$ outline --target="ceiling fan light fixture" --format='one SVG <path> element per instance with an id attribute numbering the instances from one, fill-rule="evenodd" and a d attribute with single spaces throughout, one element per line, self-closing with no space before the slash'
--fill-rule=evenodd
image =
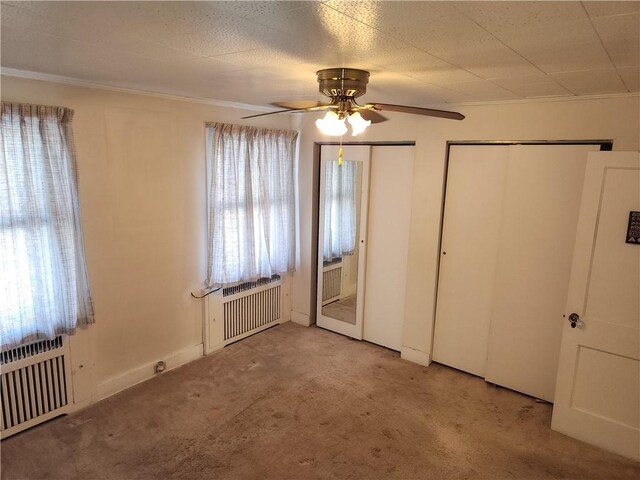
<path id="1" fill-rule="evenodd" d="M 345 123 L 345 118 L 340 118 L 338 114 L 333 111 L 328 111 L 322 119 L 317 119 L 315 123 L 317 127 L 320 131 L 326 135 L 331 136 L 341 136 L 347 133 L 347 127 Z"/>
<path id="2" fill-rule="evenodd" d="M 371 120 L 365 120 L 359 112 L 354 112 L 348 116 L 348 121 L 351 126 L 352 132 L 352 136 L 356 136 L 364 131 L 367 127 L 371 125 Z"/>
<path id="3" fill-rule="evenodd" d="M 271 103 L 272 105 L 286 109 L 276 111 L 251 115 L 241 118 L 245 119 L 286 112 L 315 112 L 323 110 L 330 110 L 324 118 L 316 121 L 316 125 L 324 134 L 334 136 L 342 136 L 347 132 L 346 121 L 348 119 L 354 136 L 363 132 L 371 123 L 378 124 L 388 119 L 377 112 L 388 111 L 458 120 L 463 120 L 465 115 L 455 112 L 403 105 L 371 102 L 361 106 L 354 100 L 365 94 L 370 75 L 368 71 L 349 68 L 328 68 L 316 72 L 320 93 L 330 98 L 330 103 L 324 103 L 317 101 L 292 101 Z M 363 115 L 358 114 L 358 110 L 362 111 Z"/>

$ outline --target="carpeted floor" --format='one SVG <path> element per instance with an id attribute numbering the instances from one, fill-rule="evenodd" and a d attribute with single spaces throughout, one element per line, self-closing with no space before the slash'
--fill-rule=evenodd
<path id="1" fill-rule="evenodd" d="M 307 328 L 288 323 L 241 341 L 217 353 L 160 376 L 70 416 L 47 423 L 1 442 L 2 479 L 220 479 L 572 479 L 640 479 L 640 465 L 549 430 L 551 406 L 505 389 L 491 387 L 481 379 L 438 365 L 423 367 L 400 360 L 397 353 L 363 342 L 359 342 L 316 328 Z"/>

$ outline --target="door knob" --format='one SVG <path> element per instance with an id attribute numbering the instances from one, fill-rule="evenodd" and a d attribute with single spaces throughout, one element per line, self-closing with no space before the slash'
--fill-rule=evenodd
<path id="1" fill-rule="evenodd" d="M 580 324 L 581 322 L 581 320 L 579 314 L 575 313 L 571 313 L 568 319 L 571 325 L 571 328 L 575 328 L 579 322 Z"/>

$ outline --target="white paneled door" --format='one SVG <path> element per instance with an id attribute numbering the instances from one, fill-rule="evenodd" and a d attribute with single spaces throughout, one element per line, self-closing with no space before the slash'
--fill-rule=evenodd
<path id="1" fill-rule="evenodd" d="M 493 383 L 553 402 L 564 309 L 579 207 L 588 152 L 599 149 L 599 145 L 464 145 L 451 147 L 447 180 L 433 360 L 480 376 Z"/>
<path id="2" fill-rule="evenodd" d="M 589 155 L 579 218 L 562 336 L 552 428 L 566 434 L 633 459 L 640 462 L 640 245 L 626 242 L 630 213 L 640 211 L 640 154 L 636 152 L 598 152 Z"/>

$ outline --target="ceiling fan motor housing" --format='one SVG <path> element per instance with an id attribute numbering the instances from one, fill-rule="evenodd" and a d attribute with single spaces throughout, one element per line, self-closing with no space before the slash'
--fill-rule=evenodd
<path id="1" fill-rule="evenodd" d="M 345 100 L 360 97 L 366 93 L 366 86 L 369 80 L 370 73 L 363 70 L 348 68 L 330 68 L 317 71 L 317 80 L 319 84 L 319 91 L 323 94 L 333 99 Z"/>

